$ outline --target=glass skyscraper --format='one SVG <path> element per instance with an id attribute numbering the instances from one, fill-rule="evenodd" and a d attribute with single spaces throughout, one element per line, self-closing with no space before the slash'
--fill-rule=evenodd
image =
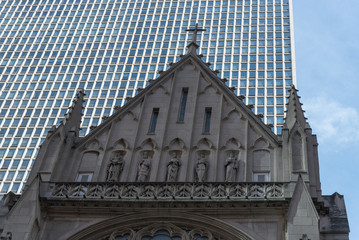
<path id="1" fill-rule="evenodd" d="M 144 88 L 147 84 L 147 80 L 156 78 L 159 71 L 168 69 L 169 63 L 179 61 L 179 54 L 184 54 L 186 45 L 191 41 L 191 35 L 184 30 L 194 27 L 196 23 L 207 30 L 198 35 L 197 41 L 204 61 L 210 62 L 212 70 L 219 70 L 218 76 L 228 79 L 227 84 L 231 87 L 235 87 L 237 95 L 246 95 L 245 102 L 254 106 L 253 111 L 258 114 L 263 114 L 265 123 L 274 125 L 273 131 L 280 134 L 280 127 L 283 121 L 287 90 L 291 85 L 296 83 L 295 74 L 292 15 L 292 0 L 72 0 L 0 0 L 0 181 L 0 195 L 10 191 L 20 193 L 34 160 L 38 148 L 51 126 L 59 124 L 71 103 L 77 89 L 82 88 L 88 93 L 81 134 L 87 133 L 93 125 L 97 125 L 102 121 L 102 117 L 111 114 L 115 106 L 124 104 L 127 97 L 135 96 L 137 88 Z"/>

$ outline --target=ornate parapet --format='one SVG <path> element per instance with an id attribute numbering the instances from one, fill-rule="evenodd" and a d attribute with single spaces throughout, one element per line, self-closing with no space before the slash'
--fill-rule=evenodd
<path id="1" fill-rule="evenodd" d="M 285 196 L 285 189 L 286 183 L 144 183 L 140 182 L 130 183 L 83 183 L 78 182 L 74 183 L 42 183 L 40 197 L 50 200 L 106 200 L 129 201 L 149 201 L 211 201 L 222 201 L 235 200 L 239 201 L 260 200 L 284 200 Z"/>

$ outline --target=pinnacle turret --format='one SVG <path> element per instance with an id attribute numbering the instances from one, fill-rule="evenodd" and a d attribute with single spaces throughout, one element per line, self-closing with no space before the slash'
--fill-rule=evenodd
<path id="1" fill-rule="evenodd" d="M 287 107 L 285 120 L 285 124 L 287 128 L 292 129 L 294 125 L 298 122 L 299 125 L 304 129 L 306 128 L 307 124 L 306 119 L 304 115 L 304 110 L 302 109 L 302 105 L 299 100 L 300 98 L 297 93 L 298 91 L 295 87 L 293 84 L 290 90 L 289 100 L 287 104 Z"/>
<path id="2" fill-rule="evenodd" d="M 82 115 L 83 103 L 85 102 L 84 99 L 85 94 L 83 89 L 79 89 L 78 93 L 77 93 L 75 98 L 73 101 L 72 105 L 70 106 L 68 111 L 65 115 L 65 119 L 63 123 L 67 131 L 74 131 L 76 136 L 79 136 Z"/>

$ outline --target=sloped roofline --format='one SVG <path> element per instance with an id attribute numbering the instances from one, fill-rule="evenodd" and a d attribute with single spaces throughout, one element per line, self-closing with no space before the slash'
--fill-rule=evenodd
<path id="1" fill-rule="evenodd" d="M 253 121 L 261 127 L 268 136 L 271 139 L 277 144 L 279 144 L 278 136 L 271 131 L 243 102 L 243 101 L 238 98 L 218 76 L 209 68 L 207 64 L 202 61 L 195 53 L 189 52 L 189 53 L 181 57 L 181 60 L 171 66 L 171 68 L 161 73 L 160 76 L 151 83 L 134 97 L 130 100 L 118 110 L 110 116 L 102 123 L 84 137 L 79 139 L 76 145 L 80 145 L 87 141 L 87 139 L 96 134 L 105 128 L 110 124 L 113 119 L 125 112 L 142 99 L 146 94 L 152 90 L 158 85 L 165 79 L 175 72 L 178 68 L 184 64 L 189 60 L 192 60 L 199 65 L 202 69 L 207 75 L 209 77 L 216 80 L 216 83 L 226 95 L 240 107 L 247 115 Z"/>

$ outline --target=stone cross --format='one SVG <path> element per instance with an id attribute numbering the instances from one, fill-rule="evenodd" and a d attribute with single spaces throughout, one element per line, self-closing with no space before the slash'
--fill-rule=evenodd
<path id="1" fill-rule="evenodd" d="M 186 31 L 193 31 L 192 42 L 192 43 L 196 43 L 197 33 L 200 31 L 206 31 L 206 29 L 202 29 L 198 28 L 198 23 L 196 23 L 195 28 L 191 29 L 187 29 Z"/>

